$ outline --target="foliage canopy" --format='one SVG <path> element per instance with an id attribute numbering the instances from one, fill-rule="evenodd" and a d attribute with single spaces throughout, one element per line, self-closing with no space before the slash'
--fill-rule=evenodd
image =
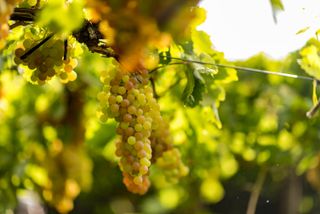
<path id="1" fill-rule="evenodd" d="M 205 10 L 198 6 L 199 0 L 165 0 L 159 1 L 137 0 L 72 0 L 10 1 L 0 0 L 0 208 L 0 213 L 9 213 L 20 209 L 26 196 L 34 202 L 40 201 L 49 213 L 122 213 L 131 212 L 154 213 L 211 213 L 216 211 L 232 213 L 259 210 L 306 213 L 319 211 L 317 192 L 320 188 L 319 136 L 318 131 L 320 122 L 318 118 L 307 119 L 305 115 L 311 106 L 316 106 L 308 114 L 313 117 L 319 106 L 317 95 L 317 84 L 320 77 L 320 44 L 317 38 L 311 38 L 301 50 L 292 53 L 282 60 L 272 60 L 262 53 L 242 62 L 228 62 L 222 53 L 215 49 L 207 34 L 195 28 L 205 20 Z M 237 68 L 248 71 L 252 68 L 271 71 L 276 75 L 265 76 L 251 73 L 237 72 Z M 278 70 L 296 77 L 311 75 L 301 80 L 276 76 Z M 284 9 L 280 0 L 271 0 L 274 12 Z M 279 199 L 278 192 L 285 195 L 287 200 L 270 203 Z M 291 192 L 303 185 L 308 187 L 302 192 Z M 289 200 L 289 195 L 296 195 L 296 199 Z M 283 190 L 283 183 L 289 187 Z"/>

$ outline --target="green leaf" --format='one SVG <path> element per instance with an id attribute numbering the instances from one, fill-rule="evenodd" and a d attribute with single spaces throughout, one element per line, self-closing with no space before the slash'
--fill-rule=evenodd
<path id="1" fill-rule="evenodd" d="M 214 118 L 215 118 L 214 122 L 220 130 L 222 128 L 222 124 L 220 118 L 217 106 L 216 106 L 214 102 L 212 105 L 212 110 L 214 114 Z"/>
<path id="2" fill-rule="evenodd" d="M 194 55 L 193 54 L 193 50 L 194 52 L 193 46 L 193 42 L 191 41 L 186 41 L 182 43 L 180 43 L 180 44 L 186 54 Z"/>
<path id="3" fill-rule="evenodd" d="M 284 9 L 284 7 L 281 0 L 270 0 L 270 3 L 272 7 L 273 18 L 275 23 L 277 22 L 277 18 L 276 15 L 278 11 L 283 11 Z"/>
<path id="4" fill-rule="evenodd" d="M 284 7 L 281 0 L 270 0 L 270 2 L 272 6 L 273 9 L 278 10 L 284 10 Z"/>
<path id="5" fill-rule="evenodd" d="M 202 81 L 197 78 L 194 78 L 194 87 L 192 92 L 188 99 L 186 99 L 185 104 L 190 107 L 194 107 L 198 105 L 202 99 L 202 95 L 205 89 L 205 86 Z"/>
<path id="6" fill-rule="evenodd" d="M 298 60 L 298 62 L 303 70 L 310 75 L 316 78 L 316 79 L 320 79 L 320 58 L 318 54 L 318 48 L 314 45 L 309 45 L 301 50 L 300 53 L 300 54 L 302 58 Z"/>
<path id="7" fill-rule="evenodd" d="M 203 99 L 201 103 L 204 106 L 212 106 L 213 102 L 214 103 L 217 105 L 218 108 L 218 105 L 220 102 L 225 100 L 225 91 L 222 86 L 220 86 L 216 84 L 211 84 L 207 82 L 206 85 L 206 90 L 203 94 Z"/>
<path id="8" fill-rule="evenodd" d="M 319 41 L 319 38 L 318 37 L 320 33 L 320 29 L 318 30 L 317 30 L 315 34 L 317 38 L 317 41 Z"/>
<path id="9" fill-rule="evenodd" d="M 192 67 L 189 65 L 187 65 L 185 70 L 185 74 L 187 79 L 187 83 L 182 94 L 182 98 L 183 102 L 187 105 L 189 103 L 194 101 L 194 99 L 192 95 L 195 85 L 195 79 L 193 73 Z"/>
<path id="10" fill-rule="evenodd" d="M 208 54 L 213 54 L 214 52 L 213 48 L 212 50 L 213 45 L 208 34 L 203 31 L 193 31 L 192 34 L 192 39 L 194 46 L 194 52 L 197 54 L 205 53 Z"/>
<path id="11" fill-rule="evenodd" d="M 305 32 L 310 29 L 309 25 L 308 27 L 306 27 L 302 29 L 299 30 L 296 34 L 296 35 L 301 34 Z"/>
<path id="12" fill-rule="evenodd" d="M 69 34 L 75 30 L 81 27 L 84 19 L 84 15 L 83 10 L 84 4 L 83 0 L 75 0 L 69 3 L 63 0 L 50 0 L 45 6 L 39 13 L 37 17 L 37 24 L 41 27 L 47 27 L 54 32 Z"/>

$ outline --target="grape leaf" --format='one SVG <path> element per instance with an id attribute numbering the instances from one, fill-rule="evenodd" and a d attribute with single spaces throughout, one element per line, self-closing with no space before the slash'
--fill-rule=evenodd
<path id="1" fill-rule="evenodd" d="M 283 11 L 284 9 L 284 7 L 281 0 L 270 0 L 270 3 L 272 7 L 272 11 L 274 22 L 277 23 L 277 18 L 276 16 L 278 11 Z"/>
<path id="2" fill-rule="evenodd" d="M 183 41 L 185 42 L 181 43 L 180 44 L 186 54 L 193 55 L 193 50 L 194 52 L 193 47 L 193 42 L 188 40 L 189 41 Z"/>
<path id="3" fill-rule="evenodd" d="M 298 62 L 303 70 L 310 75 L 318 79 L 320 79 L 320 58 L 318 54 L 318 48 L 314 45 L 309 45 L 301 50 L 300 53 L 300 54 L 302 58 L 298 60 Z"/>
<path id="4" fill-rule="evenodd" d="M 192 92 L 189 96 L 189 99 L 186 99 L 185 104 L 190 107 L 193 107 L 198 106 L 202 99 L 202 95 L 205 89 L 205 85 L 204 84 L 200 79 L 196 78 L 194 78 L 194 87 Z"/>
<path id="5" fill-rule="evenodd" d="M 273 9 L 276 10 L 284 10 L 284 7 L 281 0 L 270 0 L 270 2 L 272 6 Z"/>
<path id="6" fill-rule="evenodd" d="M 194 97 L 192 95 L 195 85 L 195 79 L 193 74 L 192 67 L 189 65 L 187 65 L 185 71 L 184 69 L 187 80 L 187 83 L 183 91 L 182 96 L 182 101 L 187 105 L 189 103 L 194 101 Z"/>
<path id="7" fill-rule="evenodd" d="M 306 27 L 302 29 L 301 29 L 298 31 L 297 31 L 296 35 L 301 34 L 305 32 L 310 29 L 309 25 L 308 27 Z"/>
<path id="8" fill-rule="evenodd" d="M 67 8 L 64 0 L 57 0 L 55 1 L 48 1 L 45 8 L 41 10 L 37 16 L 37 24 L 42 27 L 45 26 L 55 32 L 62 32 L 68 34 L 77 29 L 81 27 L 84 19 L 83 6 L 84 8 L 84 1 L 80 0 L 70 2 Z"/>
<path id="9" fill-rule="evenodd" d="M 213 45 L 208 34 L 203 31 L 193 31 L 192 34 L 192 39 L 194 46 L 194 52 L 197 54 L 201 54 L 205 53 L 210 55 L 214 53 L 214 50 L 212 49 Z"/>

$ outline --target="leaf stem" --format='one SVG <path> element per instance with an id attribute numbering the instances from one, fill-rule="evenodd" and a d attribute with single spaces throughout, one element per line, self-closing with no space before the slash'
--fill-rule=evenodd
<path id="1" fill-rule="evenodd" d="M 175 63 L 171 63 L 157 67 L 153 69 L 149 72 L 151 74 L 158 70 L 167 66 L 176 65 L 185 65 L 189 63 L 186 62 L 173 62 Z"/>
<path id="2" fill-rule="evenodd" d="M 244 71 L 260 73 L 274 75 L 292 78 L 305 80 L 312 81 L 316 80 L 318 82 L 320 81 L 316 79 L 311 77 L 298 75 L 280 72 L 275 72 L 266 70 L 258 69 L 251 68 L 238 66 L 228 65 L 216 63 L 203 62 L 201 61 L 184 59 L 175 57 L 166 56 L 166 58 L 175 59 L 173 60 L 178 60 L 182 61 L 186 63 L 194 63 L 206 65 L 210 65 L 224 68 L 228 68 Z"/>
<path id="3" fill-rule="evenodd" d="M 150 80 L 154 95 L 155 99 L 158 99 L 159 98 L 159 94 L 158 96 L 155 85 L 155 81 L 154 78 L 151 77 Z"/>
<path id="4" fill-rule="evenodd" d="M 64 42 L 64 55 L 63 59 L 66 60 L 67 60 L 67 51 L 68 43 L 68 39 L 65 39 Z"/>
<path id="5" fill-rule="evenodd" d="M 260 171 L 257 178 L 256 182 L 255 182 L 251 192 L 250 198 L 249 200 L 247 209 L 246 214 L 255 214 L 256 209 L 259 197 L 260 194 L 266 177 L 267 171 L 267 170 L 264 166 Z"/>
<path id="6" fill-rule="evenodd" d="M 310 118 L 311 118 L 319 111 L 320 107 L 320 100 L 317 101 L 319 102 L 315 103 L 317 104 L 313 106 L 306 114 L 307 117 Z"/>

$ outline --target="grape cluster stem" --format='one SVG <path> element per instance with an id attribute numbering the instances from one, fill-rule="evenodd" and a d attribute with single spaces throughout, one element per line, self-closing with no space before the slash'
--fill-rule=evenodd
<path id="1" fill-rule="evenodd" d="M 26 59 L 26 58 L 40 47 L 44 44 L 51 38 L 53 37 L 54 33 L 51 34 L 44 39 L 39 43 L 33 47 L 31 48 L 24 54 L 20 57 L 22 60 Z"/>

